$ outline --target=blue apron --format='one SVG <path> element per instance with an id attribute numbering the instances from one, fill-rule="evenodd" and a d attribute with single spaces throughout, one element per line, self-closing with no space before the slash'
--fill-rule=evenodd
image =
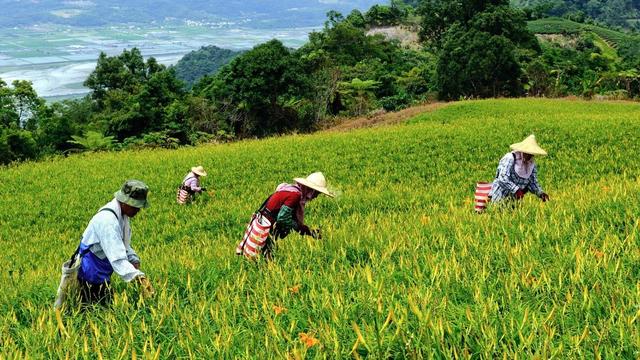
<path id="1" fill-rule="evenodd" d="M 113 272 L 113 268 L 108 258 L 100 259 L 89 250 L 92 245 L 86 245 L 81 242 L 77 251 L 81 257 L 81 265 L 78 271 L 78 279 L 96 285 L 110 282 L 110 278 Z M 99 211 L 108 211 L 113 213 L 117 219 L 117 215 L 111 208 L 104 208 Z"/>

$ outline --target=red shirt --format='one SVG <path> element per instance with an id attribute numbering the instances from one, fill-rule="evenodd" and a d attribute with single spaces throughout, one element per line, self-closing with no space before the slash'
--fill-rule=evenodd
<path id="1" fill-rule="evenodd" d="M 274 193 L 264 206 L 275 218 L 269 220 L 274 221 L 283 205 L 293 209 L 295 215 L 295 211 L 299 205 L 301 198 L 301 194 L 297 192 L 281 191 Z"/>

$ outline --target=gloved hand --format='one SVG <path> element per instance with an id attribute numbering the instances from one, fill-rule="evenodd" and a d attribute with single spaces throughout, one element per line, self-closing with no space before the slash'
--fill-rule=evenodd
<path id="1" fill-rule="evenodd" d="M 135 277 L 135 281 L 137 282 L 140 289 L 140 292 L 143 298 L 147 299 L 152 297 L 155 295 L 155 291 L 149 280 L 143 275 Z"/>
<path id="2" fill-rule="evenodd" d="M 522 190 L 520 189 L 516 191 L 515 196 L 516 199 L 520 200 L 524 198 L 525 192 Z"/>
<path id="3" fill-rule="evenodd" d="M 300 226 L 298 230 L 299 233 L 304 236 L 307 235 L 312 235 L 310 228 L 306 225 L 300 225 Z"/>
<path id="4" fill-rule="evenodd" d="M 550 199 L 548 194 L 547 194 L 543 192 L 540 196 L 541 200 L 544 202 L 548 201 Z"/>

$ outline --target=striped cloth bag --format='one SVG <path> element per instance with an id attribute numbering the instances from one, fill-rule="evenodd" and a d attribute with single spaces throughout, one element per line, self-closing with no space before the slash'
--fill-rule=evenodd
<path id="1" fill-rule="evenodd" d="M 186 204 L 190 196 L 189 192 L 180 187 L 179 189 L 178 187 L 176 198 L 178 204 Z"/>
<path id="2" fill-rule="evenodd" d="M 266 243 L 271 227 L 271 222 L 264 216 L 258 212 L 253 217 L 247 227 L 242 240 L 238 245 L 236 249 L 236 255 L 243 255 L 248 258 L 253 258 L 257 256 Z"/>
<path id="3" fill-rule="evenodd" d="M 482 182 L 477 182 L 476 185 L 474 200 L 475 198 L 475 204 L 474 208 L 477 213 L 482 213 L 486 208 L 489 201 L 488 197 L 492 187 L 492 183 Z"/>

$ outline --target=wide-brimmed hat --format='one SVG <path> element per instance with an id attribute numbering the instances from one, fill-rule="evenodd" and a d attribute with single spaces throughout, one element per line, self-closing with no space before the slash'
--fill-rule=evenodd
<path id="1" fill-rule="evenodd" d="M 147 185 L 143 182 L 138 180 L 127 180 L 119 191 L 114 194 L 115 198 L 119 201 L 126 204 L 136 208 L 145 208 L 149 206 L 147 199 L 148 189 Z"/>
<path id="2" fill-rule="evenodd" d="M 195 167 L 192 167 L 190 171 L 197 175 L 202 176 L 207 176 L 207 174 L 203 167 L 204 166 L 199 166 Z"/>
<path id="3" fill-rule="evenodd" d="M 513 144 L 510 147 L 512 150 L 521 152 L 532 155 L 538 155 L 542 156 L 547 155 L 547 152 L 538 145 L 536 141 L 535 135 L 532 134 L 525 139 L 521 142 Z"/>
<path id="4" fill-rule="evenodd" d="M 320 192 L 330 197 L 334 197 L 334 195 L 328 190 L 326 186 L 327 186 L 326 181 L 324 175 L 320 172 L 315 172 L 304 178 L 294 178 L 294 181 L 300 184 Z"/>

